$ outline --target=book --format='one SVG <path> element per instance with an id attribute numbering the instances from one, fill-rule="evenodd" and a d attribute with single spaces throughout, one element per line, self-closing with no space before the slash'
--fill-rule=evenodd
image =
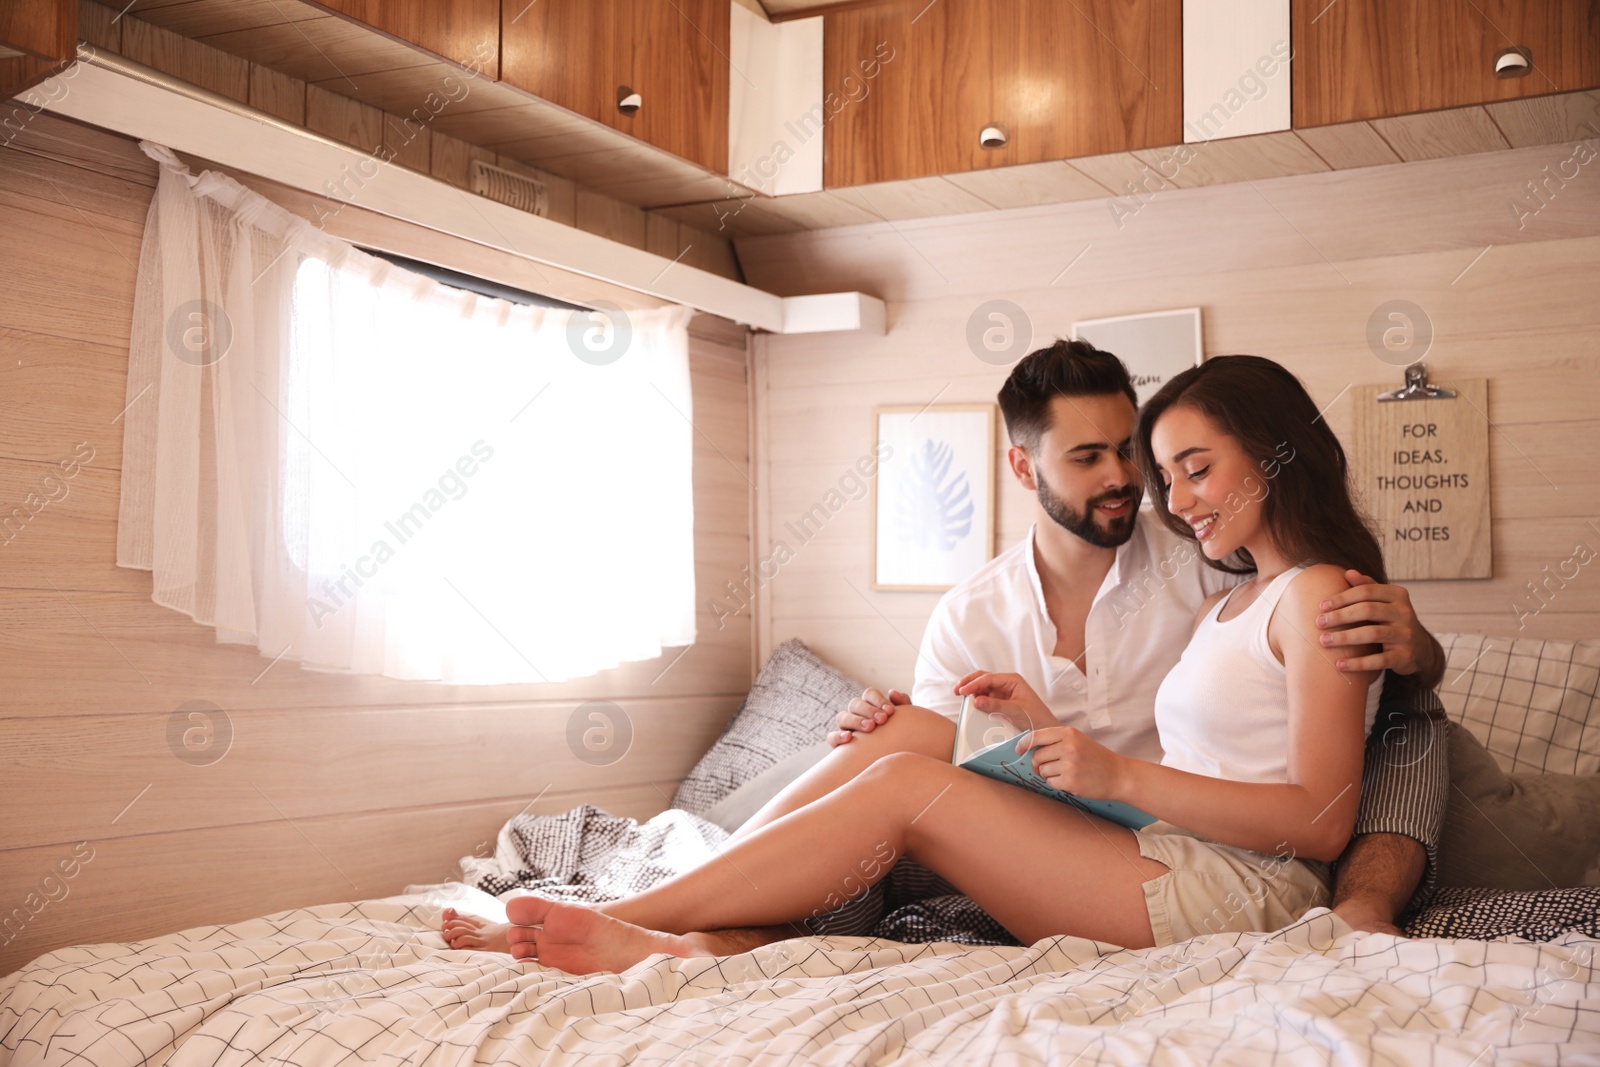
<path id="1" fill-rule="evenodd" d="M 958 718 L 956 736 L 952 754 L 952 763 L 995 780 L 1020 786 L 1053 800 L 1065 803 L 1133 830 L 1137 830 L 1156 821 L 1153 816 L 1122 802 L 1081 797 L 1052 787 L 1032 766 L 1032 749 L 1018 755 L 1015 750 L 1019 740 L 1031 731 L 1017 732 L 1015 726 L 1001 716 L 977 711 L 974 705 L 974 697 L 964 696 Z"/>

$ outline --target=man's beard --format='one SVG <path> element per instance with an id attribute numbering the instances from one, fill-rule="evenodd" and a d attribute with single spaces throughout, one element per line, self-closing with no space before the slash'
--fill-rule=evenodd
<path id="1" fill-rule="evenodd" d="M 1051 490 L 1044 478 L 1036 471 L 1037 493 L 1040 504 L 1051 519 L 1068 531 L 1097 547 L 1116 548 L 1127 542 L 1133 534 L 1141 492 L 1138 486 L 1130 486 L 1122 490 L 1106 492 L 1090 498 L 1083 512 L 1074 511 L 1070 505 Z M 1125 515 L 1111 520 L 1103 527 L 1098 523 L 1095 510 L 1099 505 L 1127 499 L 1130 505 Z"/>

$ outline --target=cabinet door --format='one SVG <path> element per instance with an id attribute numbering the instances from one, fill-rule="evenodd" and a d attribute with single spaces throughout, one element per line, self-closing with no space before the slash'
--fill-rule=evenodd
<path id="1" fill-rule="evenodd" d="M 730 32 L 730 0 L 617 0 L 617 24 L 607 122 L 620 130 L 717 173 L 726 173 L 728 160 L 728 116 L 730 75 L 729 65 Z M 641 96 L 643 106 L 630 116 L 616 108 L 617 90 L 625 85 Z M 744 77 L 762 77 L 764 72 L 742 72 Z"/>
<path id="2" fill-rule="evenodd" d="M 75 54 L 78 31 L 78 6 L 75 0 L 11 0 L 0 4 L 0 102 L 16 96 L 47 78 L 56 68 Z M 0 132 L 0 144 L 9 139 L 9 131 Z"/>
<path id="3" fill-rule="evenodd" d="M 25 55 L 54 62 L 72 56 L 76 41 L 78 8 L 76 4 L 63 0 L 11 0 L 0 5 L 0 56 Z"/>
<path id="4" fill-rule="evenodd" d="M 539 0 L 523 8 L 524 0 L 506 0 L 502 10 L 501 45 L 501 80 L 592 120 L 607 122 L 615 108 L 612 77 L 619 8 L 619 0 Z"/>
<path id="5" fill-rule="evenodd" d="M 1307 127 L 1590 88 L 1600 85 L 1600 3 L 1595 0 L 1337 0 L 1293 0 L 1292 29 L 1295 50 L 1293 98 L 1294 127 Z M 1533 69 L 1527 76 L 1499 79 L 1492 70 L 1496 53 L 1515 45 L 1530 51 Z"/>
<path id="6" fill-rule="evenodd" d="M 824 100 L 827 111 L 825 184 L 836 187 L 1175 144 L 1181 140 L 1182 72 L 1181 0 L 939 0 L 896 0 L 883 4 L 825 14 Z M 981 129 L 999 123 L 1009 136 L 1005 147 L 985 150 L 978 141 Z"/>
<path id="7" fill-rule="evenodd" d="M 502 80 L 586 117 L 603 123 L 721 174 L 727 171 L 729 0 L 540 0 L 517 13 L 523 0 L 505 0 L 502 30 Z M 624 86 L 638 93 L 644 103 L 633 115 L 618 109 L 618 89 Z"/>
<path id="8" fill-rule="evenodd" d="M 501 0 L 320 0 L 322 6 L 338 11 L 383 32 L 494 77 L 499 77 L 499 35 L 501 15 Z M 508 5 L 519 7 L 526 0 L 506 0 Z"/>

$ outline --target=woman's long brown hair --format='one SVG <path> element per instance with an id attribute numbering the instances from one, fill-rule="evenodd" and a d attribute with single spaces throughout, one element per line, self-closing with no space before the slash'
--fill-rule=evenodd
<path id="1" fill-rule="evenodd" d="M 1138 462 L 1157 514 L 1166 526 L 1188 540 L 1195 540 L 1193 529 L 1167 509 L 1167 491 L 1151 448 L 1152 427 L 1162 415 L 1179 404 L 1193 408 L 1238 442 L 1256 464 L 1267 491 L 1261 502 L 1263 524 L 1275 547 L 1294 564 L 1329 563 L 1360 571 L 1383 584 L 1386 574 L 1380 546 L 1352 499 L 1346 454 L 1295 375 L 1271 360 L 1249 355 L 1216 356 L 1171 378 L 1140 410 L 1136 432 Z M 1223 561 L 1204 560 L 1217 569 L 1238 574 L 1255 572 L 1257 564 L 1242 548 Z"/>

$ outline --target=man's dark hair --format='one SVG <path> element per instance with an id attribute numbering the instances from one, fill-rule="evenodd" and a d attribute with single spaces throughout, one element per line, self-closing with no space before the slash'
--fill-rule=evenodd
<path id="1" fill-rule="evenodd" d="M 1017 363 L 998 394 L 998 400 L 1011 442 L 1028 450 L 1036 449 L 1042 435 L 1050 426 L 1052 399 L 1057 396 L 1099 396 L 1123 394 L 1137 410 L 1137 395 L 1126 368 L 1118 358 L 1082 340 L 1057 340 L 1054 344 L 1031 353 Z"/>

